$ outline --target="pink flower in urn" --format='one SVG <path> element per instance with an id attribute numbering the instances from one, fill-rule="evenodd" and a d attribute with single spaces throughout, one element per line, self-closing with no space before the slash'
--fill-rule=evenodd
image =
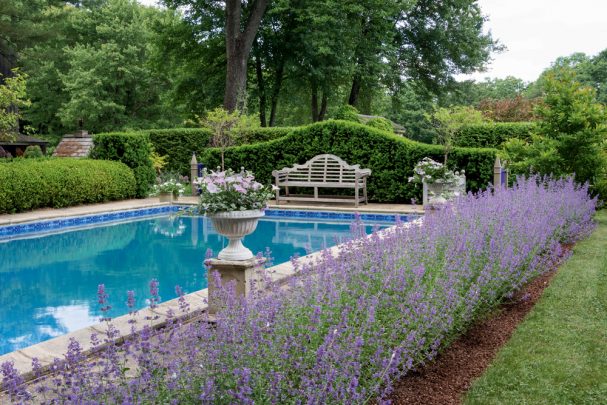
<path id="1" fill-rule="evenodd" d="M 245 194 L 246 194 L 247 190 L 240 185 L 239 184 L 235 184 L 234 186 L 234 190 L 240 193 Z"/>
<path id="2" fill-rule="evenodd" d="M 214 194 L 219 192 L 219 190 L 217 186 L 213 183 L 209 183 L 211 184 L 207 184 L 206 188 L 209 193 Z"/>

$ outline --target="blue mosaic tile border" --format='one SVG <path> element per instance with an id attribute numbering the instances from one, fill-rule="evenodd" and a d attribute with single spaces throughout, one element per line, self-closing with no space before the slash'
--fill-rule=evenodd
<path id="1" fill-rule="evenodd" d="M 43 233 L 59 230 L 112 222 L 176 212 L 187 208 L 179 205 L 168 205 L 158 207 L 102 213 L 77 217 L 68 217 L 42 221 L 0 226 L 0 241 L 30 234 Z M 265 213 L 268 219 L 320 219 L 344 221 L 354 221 L 357 214 L 349 212 L 304 211 L 268 209 Z M 363 222 L 386 223 L 395 223 L 398 215 L 403 223 L 420 217 L 415 215 L 360 213 L 359 217 Z"/>
<path id="2" fill-rule="evenodd" d="M 267 218 L 284 218 L 307 219 L 327 219 L 345 221 L 354 221 L 356 217 L 356 213 L 346 212 L 336 212 L 314 211 L 306 211 L 284 210 L 268 209 L 265 212 Z M 415 215 L 395 214 L 360 213 L 358 215 L 361 220 L 365 222 L 379 222 L 396 223 L 396 217 L 399 216 L 402 222 L 407 222 L 418 218 L 419 216 Z"/>
<path id="3" fill-rule="evenodd" d="M 41 233 L 84 226 L 124 220 L 131 218 L 137 218 L 162 214 L 176 212 L 180 210 L 180 206 L 161 206 L 156 207 L 141 209 L 111 212 L 83 216 L 81 217 L 68 217 L 42 221 L 0 226 L 0 240 L 8 239 L 19 236 L 35 233 Z"/>

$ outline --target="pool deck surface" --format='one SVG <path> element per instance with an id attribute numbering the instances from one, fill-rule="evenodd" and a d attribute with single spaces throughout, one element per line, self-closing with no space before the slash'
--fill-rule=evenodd
<path id="1" fill-rule="evenodd" d="M 136 199 L 112 202 L 55 209 L 48 208 L 14 214 L 6 214 L 0 215 L 0 226 L 34 221 L 47 220 L 64 217 L 81 216 L 95 214 L 103 212 L 110 212 L 166 205 L 169 203 L 160 203 L 158 198 L 149 198 L 145 199 Z M 313 202 L 305 203 L 282 203 L 277 206 L 273 200 L 268 204 L 270 209 L 316 210 L 327 211 L 335 211 L 381 213 L 423 214 L 422 206 L 417 206 L 402 204 L 381 204 L 377 203 L 363 204 L 358 207 L 351 203 L 317 203 Z M 185 196 L 180 198 L 177 204 L 196 205 L 199 197 Z"/>
<path id="2" fill-rule="evenodd" d="M 16 369 L 28 380 L 33 378 L 32 367 L 32 358 L 38 359 L 45 369 L 49 368 L 55 358 L 62 358 L 67 349 L 70 338 L 75 338 L 82 346 L 84 353 L 91 354 L 100 348 L 91 344 L 90 340 L 91 334 L 99 334 L 102 341 L 107 329 L 107 324 L 100 323 L 0 356 L 0 364 L 6 361 L 12 361 Z M 43 209 L 22 213 L 0 215 L 0 226 L 66 217 L 91 215 L 101 213 L 167 205 L 169 203 L 160 203 L 156 197 L 146 199 L 130 200 L 57 209 Z M 424 214 L 421 206 L 393 204 L 374 204 L 362 205 L 357 208 L 352 204 L 337 203 L 333 204 L 310 203 L 302 204 L 284 203 L 277 206 L 272 200 L 268 208 L 276 209 L 339 211 L 377 213 Z M 153 327 L 159 327 L 166 323 L 169 310 L 179 313 L 179 304 L 177 298 L 160 304 L 157 308 L 140 310 L 134 317 L 126 315 L 113 319 L 112 323 L 124 336 L 129 334 L 134 320 L 140 325 L 146 324 Z M 184 296 L 191 309 L 190 317 L 196 318 L 207 311 L 208 290 L 204 289 Z M 282 283 L 294 275 L 295 271 L 291 262 L 286 262 L 266 269 L 268 276 L 275 282 Z M 196 205 L 199 201 L 197 197 L 180 197 L 178 204 Z M 321 257 L 322 251 L 298 259 L 314 261 Z M 340 246 L 334 246 L 328 250 L 335 256 L 339 255 Z M 3 395 L 0 390 L 0 404 Z"/>

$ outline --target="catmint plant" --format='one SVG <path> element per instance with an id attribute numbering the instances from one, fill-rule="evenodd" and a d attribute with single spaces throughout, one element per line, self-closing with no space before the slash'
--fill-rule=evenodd
<path id="1" fill-rule="evenodd" d="M 391 391 L 395 380 L 432 360 L 473 322 L 486 315 L 533 278 L 553 268 L 563 257 L 562 245 L 573 243 L 592 232 L 596 200 L 588 196 L 588 187 L 577 185 L 572 179 L 520 178 L 512 188 L 466 195 L 425 216 L 423 223 L 403 223 L 364 237 L 353 225 L 354 238 L 340 246 L 338 257 L 326 249 L 313 261 L 292 259 L 297 274 L 278 286 L 267 279 L 246 298 L 235 294 L 233 282 L 223 284 L 216 273 L 209 278 L 217 287 L 219 310 L 212 319 L 205 313 L 190 323 L 171 321 L 158 330 L 145 325 L 122 343 L 119 338 L 111 340 L 107 348 L 100 350 L 96 359 L 83 359 L 79 347 L 72 343 L 65 358 L 56 360 L 51 374 L 28 387 L 9 362 L 2 365 L 2 387 L 15 403 L 262 403 L 359 404 L 382 401 Z M 157 297 L 157 284 L 150 294 Z"/>

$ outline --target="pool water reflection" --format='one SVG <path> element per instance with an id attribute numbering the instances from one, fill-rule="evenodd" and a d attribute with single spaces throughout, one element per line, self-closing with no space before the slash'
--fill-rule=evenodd
<path id="1" fill-rule="evenodd" d="M 174 286 L 179 285 L 187 293 L 207 287 L 206 271 L 202 265 L 208 248 L 216 254 L 227 244 L 227 240 L 215 232 L 209 220 L 202 217 L 164 216 L 1 242 L 0 247 L 0 355 L 97 323 L 100 317 L 96 296 L 97 286 L 103 282 L 111 304 L 110 316 L 114 317 L 128 313 L 126 290 L 135 290 L 137 308 L 144 308 L 149 294 L 149 282 L 153 277 L 160 282 L 161 301 L 175 298 Z M 254 253 L 264 251 L 269 247 L 275 264 L 287 261 L 295 254 L 302 255 L 328 247 L 347 239 L 350 233 L 350 223 L 265 219 L 260 221 L 255 232 L 243 241 Z M 366 229 L 369 234 L 374 226 L 368 225 Z"/>

